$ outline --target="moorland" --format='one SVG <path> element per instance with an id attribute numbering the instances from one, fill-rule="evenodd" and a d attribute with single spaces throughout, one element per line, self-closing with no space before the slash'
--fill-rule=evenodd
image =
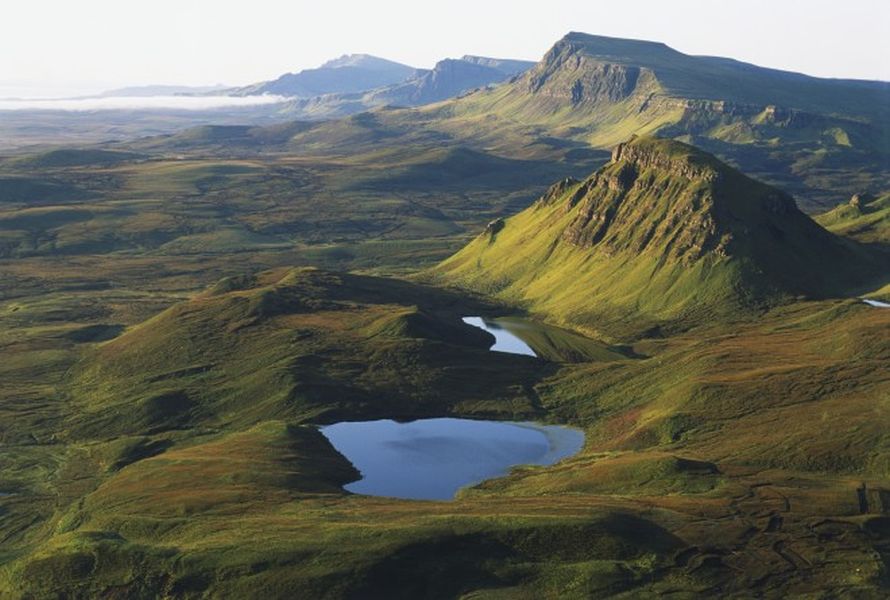
<path id="1" fill-rule="evenodd" d="M 385 106 L 317 120 L 264 112 L 249 124 L 200 122 L 173 132 L 152 130 L 154 116 L 101 143 L 73 125 L 63 142 L 8 143 L 0 165 L 0 594 L 11 598 L 300 597 L 322 598 L 885 597 L 890 586 L 890 310 L 865 304 L 861 298 L 890 301 L 889 84 L 824 80 L 714 58 L 685 56 L 661 44 L 571 34 L 556 43 L 541 62 L 497 85 L 422 106 Z M 451 501 L 415 501 L 350 494 L 342 486 L 361 476 L 316 428 L 337 421 L 446 416 L 566 424 L 586 432 L 583 451 L 551 467 L 518 467 L 508 475 L 463 490 Z M 519 316 L 556 325 L 569 352 L 533 357 L 491 352 L 492 336 L 461 322 L 466 315 Z M 323 101 L 341 108 L 345 100 L 333 93 Z"/>

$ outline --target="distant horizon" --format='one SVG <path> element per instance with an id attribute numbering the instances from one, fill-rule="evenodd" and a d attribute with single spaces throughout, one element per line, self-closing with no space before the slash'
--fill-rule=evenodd
<path id="1" fill-rule="evenodd" d="M 340 2 L 333 6 L 280 7 L 270 0 L 255 0 L 249 13 L 235 3 L 196 0 L 183 7 L 169 0 L 123 7 L 109 0 L 86 0 L 76 4 L 40 0 L 8 9 L 18 26 L 0 36 L 0 98 L 66 98 L 100 93 L 116 88 L 150 85 L 209 86 L 241 86 L 308 69 L 345 54 L 368 54 L 420 68 L 431 68 L 437 61 L 467 54 L 536 61 L 559 39 L 571 31 L 610 37 L 660 42 L 688 55 L 726 57 L 759 66 L 824 78 L 890 81 L 890 42 L 882 30 L 890 19 L 890 4 L 877 5 L 867 0 L 850 0 L 841 5 L 823 0 L 809 2 L 789 1 L 777 6 L 765 0 L 721 3 L 719 10 L 705 0 L 679 0 L 667 7 L 652 0 L 631 1 L 617 7 L 598 1 L 551 0 L 545 15 L 529 2 L 502 8 L 459 0 L 436 12 L 436 27 L 430 27 L 429 11 L 405 0 L 383 0 L 372 3 Z M 43 18 L 48 8 L 55 14 L 51 22 Z"/>
<path id="2" fill-rule="evenodd" d="M 99 85 L 77 84 L 70 88 L 59 87 L 51 83 L 45 90 L 55 90 L 40 96 L 40 85 L 33 83 L 26 83 L 19 87 L 13 82 L 0 81 L 0 101 L 25 101 L 29 100 L 40 101 L 90 99 L 113 91 L 133 88 L 161 86 L 203 88 L 218 88 L 222 90 L 259 82 L 257 81 L 241 82 L 234 84 L 219 82 L 213 84 L 203 83 L 171 83 L 163 81 L 140 82 L 123 84 L 119 83 L 109 83 L 104 86 Z M 784 69 L 767 64 L 750 63 L 731 56 L 721 56 L 713 54 L 689 54 L 693 56 L 731 59 L 758 67 L 800 74 L 816 78 L 886 82 L 890 83 L 890 79 L 864 79 L 853 77 L 836 77 L 816 75 L 809 73 Z M 388 57 L 376 55 L 366 52 L 350 52 L 335 55 L 314 66 L 307 67 L 304 69 L 318 69 L 331 60 L 347 56 L 365 55 L 388 60 L 394 60 Z M 659 40 L 653 40 L 634 38 L 622 38 L 587 32 L 574 31 L 565 33 L 581 33 L 587 35 L 656 43 L 664 43 Z M 500 59 L 533 60 L 511 56 L 498 56 L 482 54 L 471 55 Z M 419 69 L 430 68 L 436 64 L 424 67 L 406 63 L 399 63 Z M 471 54 L 465 53 L 464 55 L 444 57 L 438 60 L 455 59 Z M 288 71 L 278 75 L 294 73 L 299 71 Z M 542 57 L 532 61 L 538 62 Z M 675 50 L 670 44 L 665 44 Z M 28 95 L 36 92 L 37 95 Z"/>

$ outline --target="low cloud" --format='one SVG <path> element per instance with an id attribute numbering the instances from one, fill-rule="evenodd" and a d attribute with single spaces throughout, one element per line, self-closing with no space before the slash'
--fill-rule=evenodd
<path id="1" fill-rule="evenodd" d="M 206 110 L 245 107 L 275 104 L 285 102 L 286 98 L 273 95 L 239 97 L 225 96 L 162 96 L 140 97 L 117 97 L 62 99 L 0 99 L 0 111 L 32 111 L 36 110 L 59 111 L 143 110 Z"/>

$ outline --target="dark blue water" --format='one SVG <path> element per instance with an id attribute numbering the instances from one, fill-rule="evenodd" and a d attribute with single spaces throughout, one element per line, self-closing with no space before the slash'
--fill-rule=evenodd
<path id="1" fill-rule="evenodd" d="M 439 500 L 451 499 L 460 488 L 507 474 L 511 467 L 518 465 L 549 465 L 580 452 L 584 442 L 584 432 L 566 427 L 528 423 L 484 421 L 450 418 L 435 418 L 403 423 L 387 420 L 360 422 L 343 422 L 323 427 L 321 431 L 338 451 L 346 457 L 362 474 L 362 479 L 344 487 L 349 491 L 359 494 L 414 499 Z"/>
<path id="2" fill-rule="evenodd" d="M 537 356 L 533 349 L 520 338 L 497 323 L 495 320 L 485 319 L 481 317 L 464 317 L 462 322 L 483 329 L 494 335 L 496 341 L 490 350 L 509 353 L 533 356 Z"/>

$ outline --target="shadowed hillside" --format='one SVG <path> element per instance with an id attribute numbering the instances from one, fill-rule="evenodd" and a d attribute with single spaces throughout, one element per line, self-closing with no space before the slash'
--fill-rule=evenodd
<path id="1" fill-rule="evenodd" d="M 426 287 L 393 280 L 330 273 L 309 269 L 269 271 L 256 276 L 225 279 L 201 296 L 175 306 L 99 347 L 72 370 L 74 398 L 79 407 L 70 424 L 74 436 L 134 432 L 146 433 L 236 422 L 250 424 L 266 418 L 329 421 L 346 413 L 371 417 L 445 415 L 457 410 L 512 414 L 533 414 L 536 408 L 524 389 L 547 369 L 527 359 L 489 353 L 490 335 L 461 323 L 460 312 L 486 310 L 484 305 Z"/>

